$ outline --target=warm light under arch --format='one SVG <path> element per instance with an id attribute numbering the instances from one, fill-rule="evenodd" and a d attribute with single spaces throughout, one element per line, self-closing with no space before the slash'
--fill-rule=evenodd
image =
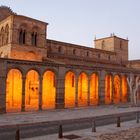
<path id="1" fill-rule="evenodd" d="M 78 81 L 78 106 L 87 106 L 88 100 L 88 79 L 86 74 L 85 73 L 81 73 L 79 76 Z"/>
<path id="2" fill-rule="evenodd" d="M 127 80 L 127 76 L 122 76 L 122 102 L 124 102 L 124 103 L 128 101 L 128 87 Z"/>
<path id="3" fill-rule="evenodd" d="M 120 79 L 119 75 L 115 75 L 114 78 L 114 103 L 116 104 L 120 103 L 120 90 L 121 92 L 120 85 Z"/>
<path id="4" fill-rule="evenodd" d="M 112 76 L 109 74 L 108 73 L 105 77 L 105 104 L 111 104 L 112 100 Z"/>
<path id="5" fill-rule="evenodd" d="M 7 76 L 6 85 L 6 112 L 17 111 L 15 112 L 20 111 L 21 111 L 22 99 L 22 76 L 21 72 L 17 69 L 12 69 L 8 72 Z"/>
<path id="6" fill-rule="evenodd" d="M 56 90 L 56 84 L 55 77 L 55 73 L 51 71 L 46 71 L 43 76 L 43 80 L 42 91 L 42 108 L 45 109 L 54 109 L 55 107 Z"/>
<path id="7" fill-rule="evenodd" d="M 95 73 L 93 73 L 90 78 L 90 105 L 97 105 L 98 103 L 99 98 L 98 93 L 98 75 Z"/>
<path id="8" fill-rule="evenodd" d="M 30 70 L 27 74 L 26 76 L 25 91 L 25 110 L 38 110 L 39 106 L 39 77 L 38 73 L 34 70 Z"/>
<path id="9" fill-rule="evenodd" d="M 75 86 L 76 88 L 75 81 L 75 76 L 73 72 L 68 72 L 65 77 L 65 108 L 74 107 L 75 105 L 75 88 L 76 90 Z"/>

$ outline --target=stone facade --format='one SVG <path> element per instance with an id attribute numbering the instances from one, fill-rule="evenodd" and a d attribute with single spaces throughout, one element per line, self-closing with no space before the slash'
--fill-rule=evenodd
<path id="1" fill-rule="evenodd" d="M 15 14 L 9 8 L 5 7 L 0 7 L 0 84 L 0 112 L 6 112 L 7 95 L 8 89 L 7 87 L 8 83 L 8 74 L 10 70 L 15 69 L 20 71 L 22 76 L 22 97 L 21 110 L 24 111 L 26 110 L 26 85 L 27 75 L 29 71 L 33 70 L 37 72 L 38 76 L 39 90 L 36 86 L 36 90 L 38 90 L 38 106 L 37 110 L 42 110 L 43 83 L 44 74 L 46 71 L 50 71 L 54 73 L 55 77 L 54 82 L 56 92 L 55 93 L 55 108 L 65 108 L 66 88 L 65 81 L 66 83 L 65 77 L 68 72 L 72 72 L 74 75 L 74 85 L 75 89 L 74 102 L 74 107 L 78 107 L 79 97 L 79 77 L 82 73 L 86 75 L 87 88 L 86 91 L 87 97 L 85 106 L 91 105 L 90 101 L 91 93 L 91 77 L 94 72 L 98 77 L 98 103 L 95 105 L 105 104 L 105 100 L 106 96 L 105 94 L 106 90 L 105 87 L 106 83 L 105 79 L 106 75 L 110 75 L 112 79 L 111 95 L 111 99 L 110 104 L 115 103 L 115 86 L 114 81 L 116 74 L 119 78 L 119 94 L 117 103 L 123 103 L 123 99 L 122 94 L 123 90 L 122 86 L 123 80 L 122 81 L 123 76 L 129 77 L 131 75 L 135 76 L 139 76 L 140 72 L 139 70 L 140 68 L 139 64 L 128 60 L 128 40 L 120 38 L 114 35 L 112 35 L 109 37 L 95 40 L 95 48 L 91 48 L 83 46 L 62 42 L 48 39 L 47 36 L 47 30 L 48 24 L 44 22 L 27 17 Z M 127 89 L 127 95 L 125 103 L 130 101 L 130 96 L 129 89 Z"/>

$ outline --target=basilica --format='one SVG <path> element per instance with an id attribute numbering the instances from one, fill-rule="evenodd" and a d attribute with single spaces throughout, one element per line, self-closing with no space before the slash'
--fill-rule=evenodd
<path id="1" fill-rule="evenodd" d="M 47 36 L 48 23 L 35 19 L 14 13 L 9 7 L 1 6 L 0 9 L 0 113 L 12 112 L 33 111 L 53 109 L 74 108 L 90 106 L 110 105 L 111 104 L 118 105 L 132 102 L 131 95 L 131 91 L 128 83 L 128 79 L 136 77 L 140 75 L 140 60 L 128 60 L 128 39 L 124 39 L 112 34 L 108 37 L 93 40 L 96 46 L 91 48 L 84 46 L 48 39 Z M 140 96 L 137 96 L 137 100 L 140 100 Z"/>

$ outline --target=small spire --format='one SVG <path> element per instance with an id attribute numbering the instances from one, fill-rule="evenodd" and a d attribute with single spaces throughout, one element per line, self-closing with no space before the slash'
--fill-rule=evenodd
<path id="1" fill-rule="evenodd" d="M 94 40 L 96 40 L 96 36 L 95 34 Z"/>
<path id="2" fill-rule="evenodd" d="M 126 38 L 128 41 L 128 36 Z"/>

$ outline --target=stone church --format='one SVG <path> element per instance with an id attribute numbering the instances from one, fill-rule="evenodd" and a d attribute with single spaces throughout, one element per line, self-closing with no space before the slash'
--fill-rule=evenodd
<path id="1" fill-rule="evenodd" d="M 9 7 L 1 6 L 0 9 L 0 113 L 42 110 L 54 109 L 69 108 L 103 105 L 118 104 L 124 104 L 132 102 L 128 80 L 131 77 L 135 78 L 140 75 L 140 60 L 130 61 L 128 59 L 128 39 L 120 38 L 113 34 L 108 37 L 94 40 L 95 47 L 91 48 L 84 46 L 48 39 L 47 34 L 48 23 L 14 13 Z M 136 97 L 139 101 L 139 96 Z"/>

